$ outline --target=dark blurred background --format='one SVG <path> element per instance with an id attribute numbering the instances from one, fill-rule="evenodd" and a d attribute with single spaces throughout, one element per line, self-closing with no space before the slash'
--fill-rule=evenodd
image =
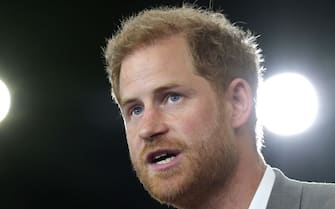
<path id="1" fill-rule="evenodd" d="M 12 105 L 7 118 L 0 123 L 0 208 L 26 209 L 31 208 L 130 208 L 134 209 L 167 208 L 153 201 L 142 188 L 131 168 L 120 115 L 110 96 L 110 88 L 104 69 L 103 48 L 107 40 L 115 31 L 121 17 L 125 17 L 145 8 L 161 5 L 181 5 L 181 1 L 132 1 L 124 0 L 119 2 L 115 1 L 74 2 L 68 1 L 52 1 L 0 2 L 0 79 L 6 83 L 11 91 Z M 212 0 L 214 9 L 222 9 L 230 20 L 260 36 L 258 40 L 265 56 L 266 77 L 281 72 L 292 71 L 302 73 L 313 83 L 318 93 L 319 103 L 319 112 L 317 120 L 311 128 L 302 134 L 288 137 L 277 136 L 265 130 L 265 146 L 263 152 L 268 163 L 283 170 L 289 177 L 310 181 L 335 182 L 334 154 L 335 116 L 334 108 L 335 49 L 334 36 L 335 30 L 333 5 L 332 1 L 256 0 L 252 1 L 232 0 Z M 199 1 L 197 5 L 208 7 L 209 1 Z"/>

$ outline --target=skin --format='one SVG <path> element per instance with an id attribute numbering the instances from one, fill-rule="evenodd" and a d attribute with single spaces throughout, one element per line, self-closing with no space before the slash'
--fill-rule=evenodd
<path id="1" fill-rule="evenodd" d="M 252 111 L 252 97 L 249 85 L 243 79 L 235 79 L 225 92 L 217 92 L 207 80 L 196 74 L 187 44 L 183 36 L 179 35 L 157 41 L 151 45 L 145 46 L 137 49 L 123 60 L 121 68 L 120 81 L 120 104 L 125 124 L 130 157 L 134 168 L 140 180 L 148 192 L 157 200 L 181 208 L 247 208 L 264 172 L 264 164 L 258 155 L 247 126 Z M 163 153 L 173 154 L 174 157 L 161 164 L 154 163 L 153 158 Z"/>

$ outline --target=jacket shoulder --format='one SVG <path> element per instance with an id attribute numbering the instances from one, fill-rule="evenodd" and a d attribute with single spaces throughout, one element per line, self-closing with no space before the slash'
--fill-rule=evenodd
<path id="1" fill-rule="evenodd" d="M 298 209 L 335 209 L 335 183 L 321 183 L 300 181 L 291 179 L 287 177 L 278 169 L 273 169 L 276 175 L 275 183 L 273 187 L 272 193 L 269 202 L 268 209 L 276 208 L 285 209 L 289 208 Z"/>
<path id="2" fill-rule="evenodd" d="M 301 203 L 302 208 L 311 208 L 326 209 L 335 208 L 335 184 L 331 183 L 321 183 L 307 182 L 303 182 Z"/>

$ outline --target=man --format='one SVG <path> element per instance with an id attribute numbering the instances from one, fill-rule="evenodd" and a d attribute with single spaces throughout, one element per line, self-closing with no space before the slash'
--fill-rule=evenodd
<path id="1" fill-rule="evenodd" d="M 179 208 L 230 209 L 236 208 L 264 209 L 335 208 L 335 187 L 331 185 L 311 184 L 289 180 L 281 172 L 266 165 L 260 152 L 261 146 L 261 133 L 258 126 L 255 111 L 256 92 L 263 69 L 261 65 L 262 58 L 254 37 L 250 34 L 231 24 L 222 14 L 195 8 L 190 6 L 184 6 L 180 8 L 162 8 L 147 10 L 123 22 L 122 27 L 109 41 L 106 50 L 107 69 L 112 86 L 112 93 L 121 110 L 125 125 L 131 161 L 139 179 L 151 196 L 159 201 Z"/>

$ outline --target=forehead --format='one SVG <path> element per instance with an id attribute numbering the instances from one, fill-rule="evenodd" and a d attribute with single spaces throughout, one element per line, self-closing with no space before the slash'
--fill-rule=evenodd
<path id="1" fill-rule="evenodd" d="M 182 82 L 191 82 L 193 76 L 196 76 L 192 60 L 186 40 L 181 36 L 174 36 L 161 40 L 157 41 L 150 45 L 137 49 L 131 54 L 126 57 L 121 64 L 120 81 L 120 95 L 121 101 L 123 97 L 135 92 L 136 94 L 140 94 L 145 90 L 167 83 Z"/>

